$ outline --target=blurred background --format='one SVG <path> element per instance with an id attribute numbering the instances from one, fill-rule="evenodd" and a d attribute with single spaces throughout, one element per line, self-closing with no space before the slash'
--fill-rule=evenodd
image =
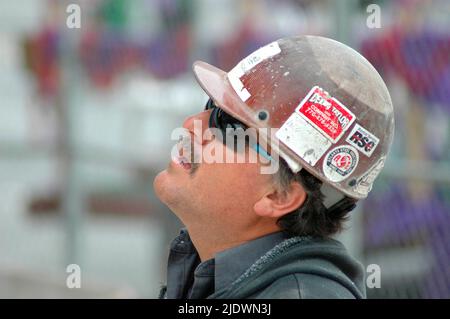
<path id="1" fill-rule="evenodd" d="M 401 0 L 393 1 L 339 0 L 88 0 L 82 1 L 0 0 L 0 297 L 85 298 L 155 298 L 164 279 L 169 241 L 178 234 L 179 222 L 154 196 L 151 184 L 156 173 L 166 167 L 174 141 L 169 138 L 172 129 L 179 126 L 185 116 L 200 111 L 207 99 L 191 74 L 192 61 L 200 59 L 227 70 L 258 47 L 284 36 L 310 34 L 331 37 L 355 48 L 371 61 L 388 83 L 396 111 L 396 133 L 394 145 L 385 169 L 367 200 L 360 204 L 346 230 L 340 237 L 352 254 L 366 265 L 377 264 L 381 269 L 381 288 L 367 289 L 370 298 L 450 298 L 450 0 Z M 70 263 L 81 266 L 81 289 L 68 289 L 66 268 Z M 81 28 L 68 29 L 66 8 L 73 2 L 81 7 Z M 367 20 L 374 11 L 366 12 L 371 2 L 380 6 L 380 28 L 368 28 Z"/>

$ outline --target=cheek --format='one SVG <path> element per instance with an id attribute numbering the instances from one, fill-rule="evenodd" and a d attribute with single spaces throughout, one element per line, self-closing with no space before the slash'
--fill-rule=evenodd
<path id="1" fill-rule="evenodd" d="M 238 207 L 242 208 L 245 207 L 248 209 L 253 207 L 254 203 L 262 197 L 268 181 L 268 176 L 259 174 L 259 166 L 256 164 L 203 164 L 197 173 L 199 178 L 195 180 L 201 184 L 196 185 L 196 189 L 203 190 L 202 196 L 204 201 L 210 202 L 214 205 L 223 207 L 225 209 L 232 209 Z"/>

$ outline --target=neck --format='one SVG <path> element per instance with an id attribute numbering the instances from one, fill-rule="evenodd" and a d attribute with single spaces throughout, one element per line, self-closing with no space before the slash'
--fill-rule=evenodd
<path id="1" fill-rule="evenodd" d="M 202 262 L 214 258 L 217 253 L 238 246 L 255 239 L 281 230 L 277 225 L 265 225 L 263 228 L 262 225 L 248 229 L 237 231 L 233 231 L 226 227 L 220 227 L 220 229 L 213 229 L 203 225 L 186 225 L 190 237 L 197 251 Z"/>

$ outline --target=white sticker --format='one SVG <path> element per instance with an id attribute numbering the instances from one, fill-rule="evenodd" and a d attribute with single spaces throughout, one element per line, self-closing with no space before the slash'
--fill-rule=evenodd
<path id="1" fill-rule="evenodd" d="M 358 151 L 354 148 L 350 146 L 346 145 L 341 145 L 334 148 L 329 152 L 327 154 L 323 161 L 323 173 L 330 181 L 335 182 L 339 182 L 347 178 L 354 170 L 357 166 L 359 160 L 359 156 Z"/>
<path id="2" fill-rule="evenodd" d="M 366 174 L 362 176 L 362 177 L 357 183 L 354 188 L 354 191 L 363 195 L 367 195 L 370 191 L 372 188 L 373 183 L 376 178 L 379 174 L 384 166 L 385 161 L 386 157 L 381 157 L 378 161 L 373 167 L 368 170 Z"/>
<path id="3" fill-rule="evenodd" d="M 348 136 L 347 135 L 346 141 L 354 146 L 364 154 L 369 157 L 371 156 L 379 142 L 379 139 L 374 135 L 368 131 L 358 124 L 356 123 Z"/>
<path id="4" fill-rule="evenodd" d="M 312 166 L 314 166 L 332 144 L 328 139 L 319 132 L 297 113 L 293 113 L 277 132 L 275 134 L 278 139 L 295 153 Z"/>
<path id="5" fill-rule="evenodd" d="M 265 46 L 260 48 L 245 58 L 234 67 L 228 74 L 228 78 L 232 86 L 235 91 L 239 96 L 244 103 L 251 95 L 245 87 L 240 79 L 243 75 L 254 67 L 261 62 L 281 52 L 281 49 L 276 41 Z"/>
<path id="6" fill-rule="evenodd" d="M 244 86 L 242 82 L 239 77 L 237 77 L 230 73 L 233 71 L 230 71 L 228 75 L 228 78 L 232 86 L 235 91 L 239 96 L 244 103 L 251 95 L 248 91 Z"/>

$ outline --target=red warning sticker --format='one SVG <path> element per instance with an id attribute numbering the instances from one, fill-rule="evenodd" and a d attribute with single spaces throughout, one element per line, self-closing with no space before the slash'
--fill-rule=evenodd
<path id="1" fill-rule="evenodd" d="M 338 141 L 354 121 L 356 117 L 353 113 L 337 100 L 329 95 L 326 91 L 315 85 L 295 110 L 333 143 Z"/>

